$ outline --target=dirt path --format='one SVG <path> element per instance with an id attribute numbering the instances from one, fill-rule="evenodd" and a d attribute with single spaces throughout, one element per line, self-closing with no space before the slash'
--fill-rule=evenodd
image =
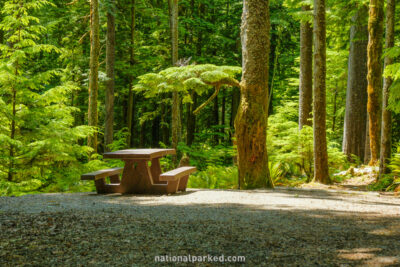
<path id="1" fill-rule="evenodd" d="M 400 266 L 400 198 L 385 196 L 374 193 L 347 191 L 298 189 L 292 190 L 281 188 L 272 191 L 262 190 L 251 191 L 191 190 L 187 193 L 170 196 L 128 196 L 112 195 L 100 196 L 92 193 L 78 194 L 54 194 L 32 195 L 16 198 L 0 197 L 0 266 L 32 265 L 45 266 L 162 266 L 167 263 L 154 263 L 155 256 L 170 256 L 157 259 L 170 261 L 167 265 L 173 265 L 172 256 L 182 256 L 181 261 L 189 260 L 187 255 L 212 257 L 245 256 L 246 261 L 237 265 L 261 266 Z M 201 263 L 181 263 L 181 266 L 219 266 L 212 258 L 204 257 Z M 231 266 L 232 262 L 224 265 Z"/>

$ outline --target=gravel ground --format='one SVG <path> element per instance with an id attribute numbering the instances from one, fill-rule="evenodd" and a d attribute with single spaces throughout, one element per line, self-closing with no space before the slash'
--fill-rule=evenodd
<path id="1" fill-rule="evenodd" d="M 288 189 L 281 188 L 273 190 L 239 191 L 217 190 L 190 190 L 185 193 L 167 196 L 127 195 L 98 195 L 93 193 L 28 195 L 21 197 L 0 197 L 0 266 L 173 266 L 173 256 L 209 256 L 223 256 L 245 256 L 245 263 L 224 262 L 224 266 L 240 265 L 257 266 L 400 266 L 400 198 L 372 193 L 336 190 Z M 217 266 L 222 265 L 209 257 L 201 259 L 197 258 L 197 263 L 182 262 L 179 266 Z M 163 256 L 158 259 L 170 262 L 155 263 L 155 256 Z M 182 261 L 190 259 L 182 257 Z"/>

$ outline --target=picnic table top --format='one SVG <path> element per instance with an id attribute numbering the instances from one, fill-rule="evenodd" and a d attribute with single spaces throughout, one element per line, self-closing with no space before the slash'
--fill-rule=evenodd
<path id="1" fill-rule="evenodd" d="M 174 154 L 176 153 L 175 149 L 162 149 L 156 148 L 158 149 L 131 149 L 121 150 L 113 152 L 108 152 L 103 154 L 104 158 L 115 159 L 149 159 L 157 158 L 165 156 L 169 154 Z"/>

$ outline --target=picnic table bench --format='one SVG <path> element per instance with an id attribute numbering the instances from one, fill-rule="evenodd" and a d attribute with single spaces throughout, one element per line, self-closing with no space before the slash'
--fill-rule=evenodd
<path id="1" fill-rule="evenodd" d="M 164 194 L 175 193 L 179 191 L 186 191 L 189 175 L 197 170 L 195 167 L 182 167 L 163 173 L 162 174 L 160 163 L 160 158 L 170 154 L 175 154 L 175 149 L 128 149 L 108 153 L 104 153 L 104 158 L 111 159 L 119 159 L 125 162 L 124 168 L 115 168 L 103 170 L 81 175 L 81 180 L 94 180 L 97 192 L 100 193 L 135 193 Z M 109 176 L 110 183 L 105 182 Z M 122 178 L 120 180 L 120 174 L 122 174 Z"/>

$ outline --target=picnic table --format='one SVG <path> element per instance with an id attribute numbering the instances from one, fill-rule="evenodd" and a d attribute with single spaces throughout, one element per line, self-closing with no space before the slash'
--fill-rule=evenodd
<path id="1" fill-rule="evenodd" d="M 179 191 L 186 191 L 187 184 L 190 174 L 196 171 L 196 167 L 182 167 L 163 173 L 161 169 L 160 158 L 176 153 L 174 149 L 129 149 L 112 152 L 104 153 L 104 159 L 119 159 L 125 162 L 124 168 L 117 168 L 102 170 L 82 175 L 81 180 L 94 180 L 97 192 L 100 193 L 137 193 L 142 194 L 146 193 L 153 194 L 164 194 L 175 193 Z M 110 183 L 107 183 L 106 178 L 109 177 Z M 122 174 L 122 178 L 120 180 L 120 174 Z"/>

